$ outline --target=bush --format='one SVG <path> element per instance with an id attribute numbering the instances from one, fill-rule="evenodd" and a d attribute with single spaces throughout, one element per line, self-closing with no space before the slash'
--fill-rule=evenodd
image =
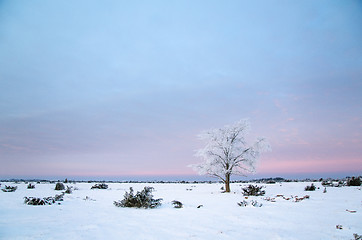
<path id="1" fill-rule="evenodd" d="M 175 209 L 176 208 L 182 208 L 183 206 L 183 204 L 179 201 L 175 200 L 173 201 L 172 202 L 172 203 Z"/>
<path id="2" fill-rule="evenodd" d="M 255 207 L 262 207 L 263 204 L 262 203 L 258 203 L 256 200 L 252 200 L 250 203 L 254 208 Z M 245 207 L 249 205 L 249 203 L 250 202 L 248 202 L 244 200 L 239 203 L 236 203 L 241 207 Z"/>
<path id="3" fill-rule="evenodd" d="M 265 192 L 264 190 L 260 190 L 264 187 L 260 187 L 256 185 L 250 185 L 244 188 L 242 188 L 243 192 L 243 195 L 246 196 L 262 196 L 266 193 Z"/>
<path id="4" fill-rule="evenodd" d="M 246 207 L 249 203 L 247 201 L 243 200 L 242 202 L 238 203 L 237 204 L 241 207 Z"/>
<path id="5" fill-rule="evenodd" d="M 30 197 L 24 197 L 24 203 L 28 205 L 50 205 L 56 202 L 55 201 L 52 197 L 41 198 L 43 199 L 40 198 Z"/>
<path id="6" fill-rule="evenodd" d="M 352 178 L 347 180 L 347 186 L 361 186 L 361 182 L 360 177 L 352 177 Z"/>
<path id="7" fill-rule="evenodd" d="M 362 240 L 362 235 L 359 235 L 355 233 L 352 235 L 354 236 L 354 240 Z"/>
<path id="8" fill-rule="evenodd" d="M 130 193 L 126 192 L 124 195 L 124 199 L 120 201 L 114 201 L 114 205 L 118 207 L 125 207 L 146 208 L 155 208 L 161 205 L 161 203 L 162 199 L 153 199 L 153 195 L 152 194 L 153 188 L 151 187 L 144 187 L 144 188 L 141 192 L 137 192 L 134 196 L 134 192 L 132 187 L 130 187 Z"/>
<path id="9" fill-rule="evenodd" d="M 315 191 L 316 189 L 315 185 L 313 183 L 309 186 L 306 186 L 304 190 L 307 191 Z"/>
<path id="10" fill-rule="evenodd" d="M 63 201 L 64 193 L 65 192 L 61 193 L 63 194 L 55 195 L 54 200 L 57 201 Z"/>
<path id="11" fill-rule="evenodd" d="M 103 183 L 101 184 L 95 184 L 95 185 L 90 188 L 92 189 L 108 189 L 108 185 Z"/>
<path id="12" fill-rule="evenodd" d="M 17 190 L 17 186 L 9 186 L 5 185 L 5 188 L 1 190 L 4 192 L 15 192 Z"/>
<path id="13" fill-rule="evenodd" d="M 35 187 L 35 185 L 30 183 L 29 183 L 27 187 L 27 189 L 34 189 Z"/>
<path id="14" fill-rule="evenodd" d="M 54 196 L 56 197 L 35 198 L 37 197 L 24 197 L 24 203 L 28 205 L 51 205 L 58 201 L 63 201 L 64 192 L 63 194 L 57 195 Z"/>
<path id="15" fill-rule="evenodd" d="M 333 186 L 333 183 L 330 181 L 325 180 L 324 181 L 323 180 L 321 184 L 323 185 L 321 186 Z"/>
<path id="16" fill-rule="evenodd" d="M 56 182 L 55 190 L 65 190 L 65 187 L 63 183 L 59 182 L 57 184 Z"/>
<path id="17" fill-rule="evenodd" d="M 67 194 L 71 194 L 72 192 L 72 187 L 67 186 L 67 188 L 65 192 Z"/>

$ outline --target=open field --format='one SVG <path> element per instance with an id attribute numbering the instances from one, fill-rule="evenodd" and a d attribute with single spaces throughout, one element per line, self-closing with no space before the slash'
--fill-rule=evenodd
<path id="1" fill-rule="evenodd" d="M 110 186 L 107 190 L 91 189 L 94 183 L 69 183 L 64 185 L 72 186 L 77 189 L 71 194 L 65 194 L 64 199 L 60 205 L 32 206 L 24 204 L 24 197 L 46 197 L 53 196 L 62 192 L 54 190 L 55 184 L 46 183 L 36 184 L 35 189 L 27 189 L 27 184 L 1 183 L 1 189 L 6 185 L 18 186 L 15 192 L 0 192 L 0 239 L 88 239 L 216 239 L 354 239 L 353 233 L 362 234 L 362 194 L 361 187 L 327 187 L 327 192 L 323 193 L 324 187 L 318 182 L 314 183 L 317 187 L 316 191 L 304 191 L 304 187 L 311 184 L 309 181 L 272 184 L 257 184 L 265 186 L 266 195 L 245 199 L 241 188 L 249 184 L 233 183 L 231 187 L 232 193 L 221 193 L 220 188 L 224 185 L 217 183 L 208 184 L 144 183 L 106 183 Z M 155 209 L 118 208 L 113 205 L 113 201 L 122 199 L 125 192 L 132 186 L 136 192 L 142 190 L 144 186 L 150 186 L 155 188 L 153 193 L 155 198 L 163 198 L 162 205 Z M 250 204 L 245 207 L 240 207 L 237 203 L 244 200 L 250 203 L 254 199 L 263 206 L 255 207 Z M 173 208 L 172 200 L 181 201 L 185 206 L 180 209 Z M 301 197 L 309 195 L 306 199 L 298 201 L 296 196 Z M 335 225 L 341 225 L 343 229 L 337 229 Z"/>

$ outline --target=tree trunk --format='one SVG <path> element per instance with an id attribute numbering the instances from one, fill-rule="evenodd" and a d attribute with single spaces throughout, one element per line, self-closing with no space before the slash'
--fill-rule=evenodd
<path id="1" fill-rule="evenodd" d="M 230 174 L 226 174 L 224 184 L 225 182 L 225 192 L 230 192 Z"/>

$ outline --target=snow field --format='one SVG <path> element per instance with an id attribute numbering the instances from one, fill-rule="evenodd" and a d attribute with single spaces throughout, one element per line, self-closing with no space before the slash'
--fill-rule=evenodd
<path id="1" fill-rule="evenodd" d="M 231 183 L 231 193 L 221 193 L 220 189 L 223 185 L 218 183 L 206 184 L 182 184 L 166 183 L 162 184 L 140 183 L 108 183 L 108 190 L 90 189 L 94 184 L 90 183 L 65 184 L 79 189 L 70 194 L 66 194 L 61 205 L 37 206 L 25 205 L 23 197 L 47 197 L 62 193 L 54 190 L 55 184 L 44 183 L 36 185 L 35 189 L 27 189 L 27 183 L 16 184 L 2 183 L 1 188 L 5 185 L 19 186 L 17 191 L 8 193 L 0 191 L 0 239 L 133 239 L 268 239 L 353 239 L 353 232 L 362 235 L 362 192 L 360 187 L 327 188 L 327 193 L 323 193 L 323 188 L 319 182 L 313 184 L 321 188 L 310 192 L 304 191 L 304 187 L 312 183 L 306 182 L 291 183 L 259 184 L 265 186 L 266 196 L 244 198 L 241 188 L 249 184 Z M 125 192 L 132 186 L 136 192 L 142 190 L 144 186 L 155 187 L 154 198 L 163 198 L 161 207 L 153 209 L 118 208 L 113 205 L 113 201 L 122 200 Z M 256 200 L 264 205 L 261 207 L 254 207 L 250 205 L 242 208 L 236 204 L 243 200 L 249 201 Z M 311 198 L 296 202 L 275 196 L 279 194 L 287 197 L 309 195 Z M 174 209 L 171 203 L 174 199 L 180 201 L 185 205 L 180 209 Z M 268 197 L 275 198 L 275 202 L 265 201 Z M 343 230 L 336 229 L 336 225 L 343 225 Z M 345 210 L 356 210 L 355 214 Z M 89 200 L 84 200 L 87 195 Z M 204 207 L 197 208 L 200 204 Z"/>

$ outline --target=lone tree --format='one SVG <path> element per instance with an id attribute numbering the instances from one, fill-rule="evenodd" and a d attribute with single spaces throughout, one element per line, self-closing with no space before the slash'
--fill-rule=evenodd
<path id="1" fill-rule="evenodd" d="M 204 132 L 199 135 L 199 138 L 206 141 L 207 143 L 205 147 L 198 150 L 196 156 L 200 157 L 205 161 L 201 163 L 189 165 L 202 176 L 206 174 L 221 179 L 225 184 L 225 192 L 230 192 L 230 178 L 232 174 L 246 176 L 246 173 L 255 173 L 255 164 L 262 152 L 271 151 L 270 143 L 264 138 L 258 138 L 256 142 L 252 145 L 248 145 L 245 138 L 250 130 L 250 124 L 247 119 L 243 119 L 231 125 L 227 125 L 220 129 L 212 129 Z"/>

